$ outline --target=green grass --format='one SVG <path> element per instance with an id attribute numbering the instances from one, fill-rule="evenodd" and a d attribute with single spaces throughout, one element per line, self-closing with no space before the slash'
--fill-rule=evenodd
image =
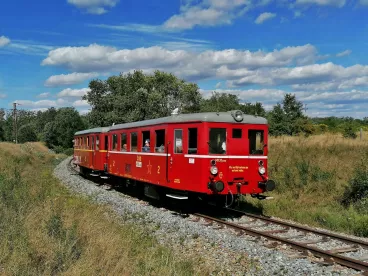
<path id="1" fill-rule="evenodd" d="M 217 268 L 207 267 L 200 260 L 200 255 L 195 258 L 180 258 L 170 249 L 160 245 L 152 235 L 144 228 L 125 223 L 117 219 L 108 208 L 91 204 L 88 200 L 73 196 L 52 176 L 54 165 L 61 161 L 55 155 L 51 155 L 39 144 L 24 146 L 18 146 L 0 143 L 0 275 L 54 275 L 58 274 L 73 275 L 208 275 Z"/>
<path id="2" fill-rule="evenodd" d="M 368 166 L 362 166 L 362 158 L 365 165 L 364 157 L 368 154 L 368 141 L 344 139 L 339 135 L 326 134 L 308 137 L 292 137 L 270 138 L 269 169 L 270 177 L 276 181 L 277 187 L 275 191 L 267 193 L 275 199 L 267 201 L 260 201 L 246 196 L 245 200 L 253 205 L 257 209 L 267 215 L 293 220 L 298 222 L 362 236 L 368 237 L 368 209 L 367 198 L 353 204 L 343 205 L 344 194 L 354 177 L 359 176 L 354 183 L 359 185 L 366 189 L 368 181 Z M 356 168 L 360 168 L 357 175 Z"/>

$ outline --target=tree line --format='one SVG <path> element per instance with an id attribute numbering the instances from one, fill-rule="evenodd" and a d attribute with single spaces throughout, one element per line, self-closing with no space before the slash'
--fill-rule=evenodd
<path id="1" fill-rule="evenodd" d="M 22 143 L 30 141 L 44 141 L 49 148 L 59 151 L 72 147 L 73 134 L 77 131 L 89 128 L 156 118 L 169 116 L 174 109 L 178 108 L 180 113 L 209 112 L 220 112 L 238 109 L 247 114 L 265 117 L 268 119 L 270 135 L 308 135 L 326 132 L 343 132 L 346 137 L 352 137 L 356 130 L 361 127 L 368 131 L 368 118 L 362 119 L 329 117 L 325 118 L 308 118 L 303 111 L 303 103 L 297 100 L 296 96 L 291 94 L 285 94 L 284 99 L 267 112 L 262 103 L 242 103 L 237 95 L 213 92 L 211 96 L 206 98 L 203 97 L 197 84 L 188 82 L 178 78 L 172 74 L 156 70 L 153 74 L 145 74 L 141 71 L 134 72 L 110 77 L 106 80 L 93 79 L 89 84 L 90 92 L 81 98 L 90 103 L 92 110 L 83 116 L 74 108 L 70 107 L 58 108 L 50 108 L 45 111 L 36 111 L 18 110 L 17 116 L 18 142 Z M 0 141 L 14 141 L 13 122 L 12 112 L 0 108 Z"/>

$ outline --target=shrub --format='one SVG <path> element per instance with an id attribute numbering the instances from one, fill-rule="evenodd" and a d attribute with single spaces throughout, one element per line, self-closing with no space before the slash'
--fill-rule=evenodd
<path id="1" fill-rule="evenodd" d="M 69 149 L 66 149 L 62 152 L 66 155 L 69 156 L 73 155 L 74 151 L 74 149 L 72 148 L 67 148 Z"/>
<path id="2" fill-rule="evenodd" d="M 343 204 L 346 205 L 357 203 L 367 198 L 368 198 L 368 172 L 367 157 L 363 158 L 362 162 L 355 170 L 355 172 L 353 178 L 349 181 L 349 185 L 346 189 L 343 196 L 342 201 Z"/>
<path id="3" fill-rule="evenodd" d="M 349 138 L 356 139 L 357 137 L 357 135 L 354 130 L 352 126 L 353 125 L 348 125 L 344 128 L 343 133 L 343 137 L 345 138 Z"/>

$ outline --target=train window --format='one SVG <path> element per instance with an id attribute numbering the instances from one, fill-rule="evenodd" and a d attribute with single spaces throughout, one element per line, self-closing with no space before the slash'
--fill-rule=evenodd
<path id="1" fill-rule="evenodd" d="M 242 129 L 232 129 L 232 138 L 242 138 Z"/>
<path id="2" fill-rule="evenodd" d="M 209 133 L 209 139 L 208 143 L 209 147 L 209 153 L 212 154 L 226 154 L 226 129 L 224 128 L 210 128 Z"/>
<path id="3" fill-rule="evenodd" d="M 150 152 L 150 131 L 142 131 L 142 152 Z"/>
<path id="4" fill-rule="evenodd" d="M 175 130 L 174 131 L 175 140 L 174 147 L 174 152 L 177 153 L 183 153 L 183 147 L 182 136 L 183 138 L 182 131 L 183 133 L 182 129 L 177 129 Z"/>
<path id="5" fill-rule="evenodd" d="M 126 133 L 122 133 L 121 136 L 121 151 L 127 151 L 127 137 Z"/>
<path id="6" fill-rule="evenodd" d="M 118 143 L 117 134 L 113 134 L 112 137 L 112 150 L 117 150 Z"/>
<path id="7" fill-rule="evenodd" d="M 96 136 L 96 150 L 99 150 L 99 136 Z"/>
<path id="8" fill-rule="evenodd" d="M 92 150 L 96 149 L 94 147 L 94 136 L 91 136 L 91 144 L 92 148 L 91 146 Z"/>
<path id="9" fill-rule="evenodd" d="M 262 156 L 264 149 L 264 131 L 262 130 L 250 130 L 248 131 L 249 145 L 249 153 L 252 155 L 256 155 L 261 154 Z"/>
<path id="10" fill-rule="evenodd" d="M 104 149 L 107 150 L 108 150 L 108 137 L 106 134 L 104 137 Z"/>
<path id="11" fill-rule="evenodd" d="M 138 133 L 134 132 L 132 133 L 131 134 L 131 140 L 130 138 L 131 144 L 131 151 L 133 152 L 137 152 L 138 139 L 137 134 Z"/>
<path id="12" fill-rule="evenodd" d="M 87 136 L 86 141 L 86 148 L 89 149 L 89 136 Z"/>
<path id="13" fill-rule="evenodd" d="M 189 128 L 188 131 L 188 154 L 196 154 L 197 152 L 197 147 L 198 133 L 197 128 Z"/>
<path id="14" fill-rule="evenodd" d="M 156 138 L 155 143 L 156 141 L 155 148 L 155 152 L 165 152 L 165 131 L 164 129 L 162 130 L 156 130 L 155 132 L 156 134 Z"/>

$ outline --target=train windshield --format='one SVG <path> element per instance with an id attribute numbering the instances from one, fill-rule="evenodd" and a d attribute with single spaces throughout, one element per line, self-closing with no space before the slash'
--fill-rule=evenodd
<path id="1" fill-rule="evenodd" d="M 262 130 L 250 130 L 248 131 L 249 145 L 249 153 L 252 155 L 263 155 L 264 153 L 264 131 Z"/>
<path id="2" fill-rule="evenodd" d="M 226 128 L 210 128 L 209 131 L 209 139 L 208 143 L 209 153 L 212 154 L 226 154 Z"/>

